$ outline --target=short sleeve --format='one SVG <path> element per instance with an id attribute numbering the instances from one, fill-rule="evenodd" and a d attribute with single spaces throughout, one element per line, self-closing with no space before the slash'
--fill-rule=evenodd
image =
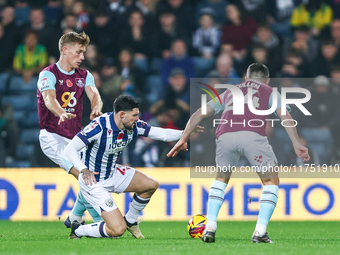
<path id="1" fill-rule="evenodd" d="M 76 135 L 87 145 L 93 141 L 97 140 L 101 135 L 102 131 L 102 127 L 99 124 L 98 120 L 94 120 L 88 124 L 85 128 Z"/>
<path id="2" fill-rule="evenodd" d="M 85 82 L 85 87 L 88 86 L 95 86 L 95 83 L 93 75 L 88 71 L 87 70 L 87 74 Z"/>
<path id="3" fill-rule="evenodd" d="M 138 136 L 142 136 L 147 137 L 149 134 L 151 128 L 152 127 L 145 122 L 140 120 L 138 120 L 136 124 L 137 130 L 137 132 Z"/>
<path id="4" fill-rule="evenodd" d="M 40 92 L 42 92 L 46 90 L 51 89 L 56 90 L 55 87 L 56 82 L 56 78 L 54 74 L 52 72 L 48 71 L 43 71 L 41 72 L 40 72 L 38 81 L 37 85 Z"/>
<path id="5" fill-rule="evenodd" d="M 215 115 L 224 110 L 224 106 L 225 106 L 224 102 L 224 98 L 226 91 L 224 92 L 220 95 L 219 94 L 219 98 L 217 97 L 216 97 L 208 102 L 207 104 L 213 109 L 214 109 L 215 113 L 213 114 Z M 219 99 L 220 98 L 222 102 L 222 106 Z"/>

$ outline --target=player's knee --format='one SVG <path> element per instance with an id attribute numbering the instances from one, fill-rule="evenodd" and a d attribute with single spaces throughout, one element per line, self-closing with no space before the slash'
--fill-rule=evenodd
<path id="1" fill-rule="evenodd" d="M 127 228 L 128 227 L 124 224 L 122 224 L 120 225 L 112 227 L 114 226 L 108 226 L 107 234 L 112 237 L 115 237 L 122 236 L 125 232 Z"/>
<path id="2" fill-rule="evenodd" d="M 124 234 L 127 228 L 127 226 L 125 225 L 121 225 L 117 227 L 116 226 L 114 233 L 115 231 L 115 235 L 116 237 L 121 236 Z"/>
<path id="3" fill-rule="evenodd" d="M 159 186 L 159 182 L 158 181 L 154 179 L 151 185 L 151 189 L 155 192 L 158 188 Z"/>

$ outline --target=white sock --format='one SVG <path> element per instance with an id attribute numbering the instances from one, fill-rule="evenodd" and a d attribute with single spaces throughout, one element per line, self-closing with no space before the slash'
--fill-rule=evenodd
<path id="1" fill-rule="evenodd" d="M 216 232 L 217 226 L 217 222 L 213 221 L 207 221 L 205 229 L 207 231 L 211 231 Z"/>
<path id="2" fill-rule="evenodd" d="M 132 224 L 136 222 L 141 211 L 145 208 L 147 204 L 150 200 L 150 198 L 145 199 L 140 197 L 135 193 L 132 200 L 129 210 L 125 216 L 125 217 L 127 221 L 128 222 Z"/>
<path id="3" fill-rule="evenodd" d="M 76 220 L 80 222 L 81 224 L 82 220 L 82 216 L 78 216 L 72 213 L 72 212 L 69 214 L 69 218 L 71 222 L 71 223 Z"/>
<path id="4" fill-rule="evenodd" d="M 266 233 L 267 225 L 261 224 L 262 223 L 257 223 L 255 228 L 255 232 L 256 230 L 261 236 L 265 234 Z"/>
<path id="5" fill-rule="evenodd" d="M 82 236 L 95 237 L 99 238 L 102 237 L 108 237 L 108 235 L 106 231 L 106 223 L 103 221 L 95 223 L 84 225 L 79 226 L 75 231 L 75 234 L 80 237 Z"/>

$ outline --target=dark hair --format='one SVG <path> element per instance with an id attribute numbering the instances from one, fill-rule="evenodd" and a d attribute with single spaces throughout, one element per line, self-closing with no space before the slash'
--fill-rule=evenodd
<path id="1" fill-rule="evenodd" d="M 269 77 L 269 71 L 266 65 L 265 65 L 261 63 L 254 63 L 250 65 L 247 70 L 247 77 L 250 79 L 252 79 L 265 83 Z"/>
<path id="2" fill-rule="evenodd" d="M 322 46 L 331 45 L 336 46 L 335 41 L 331 38 L 326 39 L 322 40 L 321 44 Z"/>
<path id="3" fill-rule="evenodd" d="M 139 108 L 139 103 L 135 97 L 128 95 L 119 95 L 115 100 L 113 104 L 114 112 L 117 113 L 121 111 L 131 111 L 135 108 Z"/>

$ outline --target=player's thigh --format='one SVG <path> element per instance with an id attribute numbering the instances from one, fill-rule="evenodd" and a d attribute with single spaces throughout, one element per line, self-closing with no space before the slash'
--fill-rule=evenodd
<path id="1" fill-rule="evenodd" d="M 216 156 L 215 161 L 216 159 L 217 173 L 216 178 L 230 178 L 232 171 L 231 173 L 232 168 L 236 166 L 239 160 L 240 156 L 240 154 L 237 149 L 235 145 L 232 141 L 234 138 L 235 133 L 228 133 L 221 135 L 217 141 L 216 142 Z"/>
<path id="2" fill-rule="evenodd" d="M 123 235 L 126 230 L 127 226 L 122 214 L 118 208 L 115 209 L 115 210 L 107 212 L 102 212 L 102 215 L 101 215 L 107 226 L 112 232 L 113 230 L 113 234 L 117 236 Z"/>
<path id="3" fill-rule="evenodd" d="M 110 212 L 118 208 L 116 204 L 111 195 L 111 194 L 105 186 L 103 186 L 101 182 L 97 182 L 97 184 L 87 185 L 85 183 L 82 177 L 81 176 L 78 180 L 81 192 L 86 201 L 96 210 L 99 215 L 102 215 L 103 212 Z"/>
<path id="4" fill-rule="evenodd" d="M 67 159 L 67 158 L 64 152 L 65 147 L 67 146 L 70 141 L 70 140 L 59 135 L 58 134 L 50 133 L 45 130 L 41 130 L 40 132 L 39 139 L 40 145 L 42 150 L 45 155 L 62 168 L 68 173 L 73 166 Z"/>
<path id="5" fill-rule="evenodd" d="M 133 192 L 142 193 L 150 191 L 155 190 L 157 189 L 159 185 L 158 181 L 154 178 L 148 175 L 137 170 L 136 170 L 134 175 L 130 183 L 126 189 L 125 192 Z"/>

